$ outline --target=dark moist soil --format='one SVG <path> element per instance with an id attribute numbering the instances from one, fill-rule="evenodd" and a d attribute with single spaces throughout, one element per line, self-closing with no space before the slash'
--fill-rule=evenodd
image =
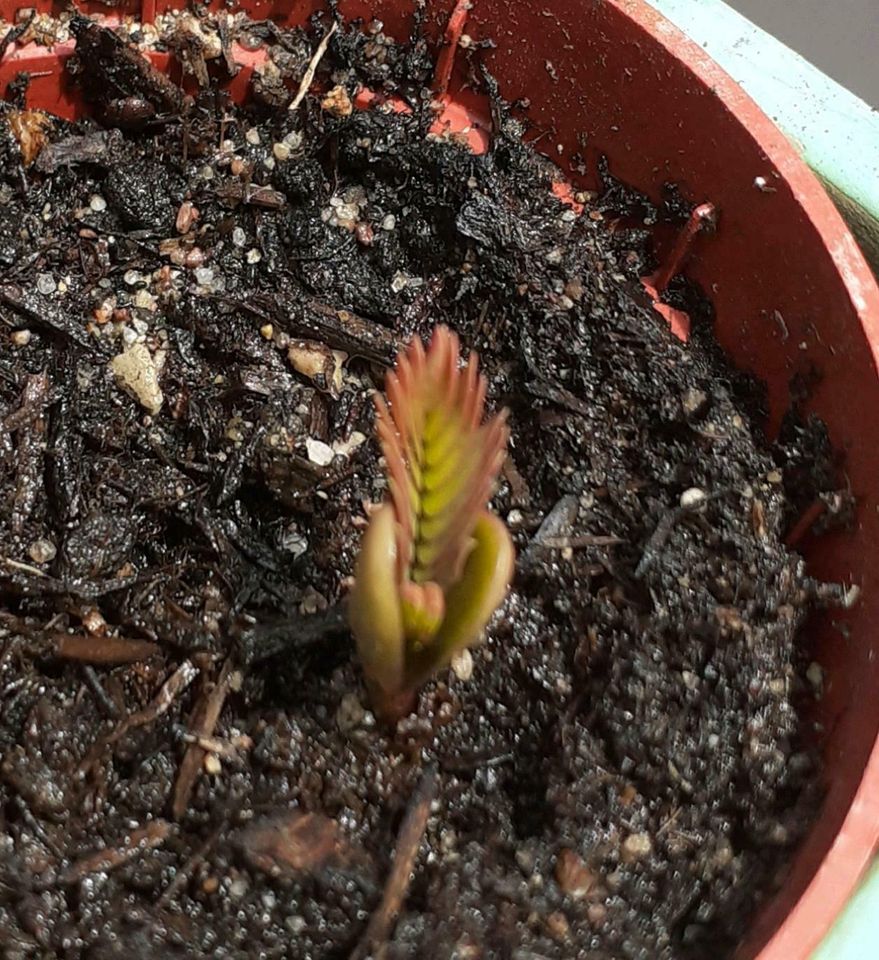
<path id="1" fill-rule="evenodd" d="M 0 458 L 0 954 L 16 958 L 363 957 L 368 918 L 379 908 L 396 844 L 420 851 L 385 958 L 722 958 L 739 942 L 811 819 L 817 792 L 816 754 L 805 743 L 796 703 L 812 696 L 799 632 L 812 606 L 835 590 L 812 582 L 782 539 L 803 509 L 834 486 L 829 446 L 821 425 L 790 416 L 777 445 L 763 440 L 761 387 L 730 367 L 713 340 L 709 307 L 681 286 L 695 325 L 690 344 L 680 344 L 637 291 L 650 263 L 648 225 L 687 213 L 679 197 L 658 210 L 609 178 L 579 217 L 550 193 L 557 170 L 522 143 L 523 124 L 495 99 L 490 153 L 477 158 L 452 138 L 429 137 L 431 58 L 419 37 L 398 47 L 374 25 L 338 31 L 316 75 L 320 85 L 400 91 L 413 112 L 346 111 L 310 94 L 293 114 L 285 108 L 327 23 L 306 33 L 251 24 L 245 41 L 270 43 L 273 59 L 245 109 L 230 105 L 213 85 L 190 101 L 97 27 L 76 21 L 79 56 L 71 65 L 99 120 L 47 123 L 3 107 L 0 203 Z M 479 648 L 423 690 L 417 713 L 389 732 L 370 714 L 342 607 L 369 504 L 385 492 L 368 399 L 400 343 L 443 321 L 482 355 L 492 404 L 510 407 L 513 443 L 493 506 L 513 531 L 519 553 L 514 588 Z M 25 167 L 22 123 L 51 142 Z M 114 358 L 125 351 L 140 364 L 126 390 Z"/>

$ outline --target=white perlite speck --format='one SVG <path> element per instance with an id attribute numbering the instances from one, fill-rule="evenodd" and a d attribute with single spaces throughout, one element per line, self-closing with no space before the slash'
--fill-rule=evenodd
<path id="1" fill-rule="evenodd" d="M 680 507 L 687 509 L 691 509 L 699 505 L 707 499 L 707 495 L 704 490 L 697 488 L 689 488 L 682 493 L 680 497 Z"/>
<path id="2" fill-rule="evenodd" d="M 37 282 L 36 284 L 38 292 L 43 295 L 50 295 L 56 291 L 57 287 L 56 281 L 52 275 L 47 273 L 40 273 L 37 277 Z"/>
<path id="3" fill-rule="evenodd" d="M 469 650 L 465 648 L 458 653 L 452 658 L 451 667 L 457 678 L 465 683 L 471 679 L 473 672 L 473 662 L 472 655 Z"/>
<path id="4" fill-rule="evenodd" d="M 314 463 L 320 466 L 326 466 L 331 463 L 335 455 L 333 449 L 328 445 L 322 441 L 312 438 L 308 438 L 305 442 L 308 458 Z"/>

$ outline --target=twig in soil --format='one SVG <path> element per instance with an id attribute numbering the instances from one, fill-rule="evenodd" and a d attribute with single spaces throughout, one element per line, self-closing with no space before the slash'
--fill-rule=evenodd
<path id="1" fill-rule="evenodd" d="M 62 659 L 83 661 L 94 664 L 122 664 L 148 659 L 159 652 L 158 646 L 148 641 L 134 640 L 112 637 L 98 637 L 86 635 L 60 633 L 54 636 L 54 655 Z"/>
<path id="2" fill-rule="evenodd" d="M 179 737 L 182 742 L 189 744 L 196 744 L 207 753 L 212 753 L 230 760 L 234 760 L 240 758 L 242 752 L 253 747 L 253 741 L 245 735 L 239 735 L 229 741 L 212 735 L 190 733 L 186 728 L 178 725 L 173 728 L 174 735 Z"/>
<path id="3" fill-rule="evenodd" d="M 659 557 L 666 542 L 676 524 L 688 511 L 683 508 L 679 507 L 667 512 L 661 517 L 645 546 L 642 556 L 634 572 L 635 579 L 640 579 Z"/>
<path id="4" fill-rule="evenodd" d="M 541 541 L 540 546 L 551 549 L 575 549 L 593 546 L 599 547 L 614 546 L 625 542 L 625 538 L 609 535 L 600 535 L 584 534 L 570 537 L 550 537 Z"/>
<path id="5" fill-rule="evenodd" d="M 236 672 L 233 668 L 231 659 L 226 659 L 215 684 L 206 688 L 193 710 L 189 723 L 190 730 L 197 735 L 208 737 L 212 736 L 227 696 L 235 681 Z M 192 791 L 201 770 L 207 751 L 197 741 L 189 744 L 181 762 L 174 790 L 172 804 L 172 815 L 175 820 L 180 820 L 185 814 L 188 807 Z"/>
<path id="6" fill-rule="evenodd" d="M 785 538 L 785 544 L 790 548 L 795 549 L 806 536 L 812 527 L 827 509 L 826 503 L 820 498 L 814 501 L 803 513 Z"/>
<path id="7" fill-rule="evenodd" d="M 338 23 L 334 22 L 327 33 L 320 42 L 313 55 L 303 76 L 297 93 L 288 108 L 290 112 L 295 112 L 307 94 L 314 79 L 316 70 L 327 49 L 332 38 L 338 29 Z"/>
<path id="8" fill-rule="evenodd" d="M 384 956 L 387 941 L 392 932 L 410 884 L 412 872 L 426 826 L 431 806 L 437 790 L 438 780 L 436 767 L 429 767 L 425 772 L 412 797 L 398 837 L 390 873 L 387 880 L 381 902 L 371 918 L 364 935 L 351 955 L 350 960 L 365 960 L 370 955 L 377 959 Z"/>
<path id="9" fill-rule="evenodd" d="M 77 778 L 83 780 L 107 748 L 112 746 L 125 736 L 129 730 L 153 722 L 167 712 L 176 699 L 186 690 L 198 673 L 198 668 L 189 660 L 185 660 L 163 685 L 152 701 L 142 710 L 127 716 L 108 734 L 92 746 L 77 769 Z"/>
<path id="10" fill-rule="evenodd" d="M 16 794 L 14 798 L 22 818 L 32 832 L 40 841 L 59 861 L 63 859 L 63 854 L 51 840 L 40 822 L 31 811 L 26 801 L 20 794 Z"/>
<path id="11" fill-rule="evenodd" d="M 193 853 L 182 867 L 178 869 L 173 879 L 163 892 L 157 902 L 158 907 L 165 907 L 171 902 L 190 880 L 196 870 L 204 860 L 221 835 L 228 826 L 228 820 L 223 820 L 220 824 L 199 846 Z"/>
<path id="12" fill-rule="evenodd" d="M 236 643 L 241 661 L 245 666 L 252 666 L 281 654 L 324 643 L 327 639 L 349 633 L 345 603 L 339 603 L 323 611 L 270 624 L 256 624 L 241 630 Z"/>
<path id="13" fill-rule="evenodd" d="M 730 488 L 726 488 L 709 494 L 690 505 L 673 508 L 661 517 L 655 529 L 647 541 L 641 558 L 634 572 L 634 579 L 640 579 L 659 557 L 667 540 L 676 524 L 684 517 L 698 513 L 710 501 L 716 500 L 736 491 Z"/>
<path id="14" fill-rule="evenodd" d="M 524 390 L 534 396 L 554 403 L 561 408 L 580 415 L 588 417 L 592 412 L 590 406 L 567 389 L 539 380 L 530 382 L 524 385 Z"/>
<path id="15" fill-rule="evenodd" d="M 0 302 L 12 311 L 38 327 L 66 337 L 94 353 L 97 349 L 96 343 L 86 332 L 82 323 L 62 311 L 57 302 L 40 294 L 34 290 L 26 290 L 15 284 L 0 285 Z"/>
<path id="16" fill-rule="evenodd" d="M 28 573 L 36 577 L 48 578 L 48 575 L 42 570 L 29 564 L 17 561 L 4 556 L 0 556 L 0 562 L 12 569 Z"/>
<path id="17" fill-rule="evenodd" d="M 173 829 L 171 824 L 164 820 L 154 820 L 145 827 L 133 831 L 125 839 L 121 846 L 96 852 L 72 864 L 59 878 L 59 883 L 63 885 L 72 885 L 90 874 L 98 872 L 109 872 L 150 850 L 154 849 L 163 844 Z"/>
<path id="18" fill-rule="evenodd" d="M 268 186 L 236 181 L 232 181 L 221 184 L 214 192 L 216 197 L 222 202 L 239 203 L 269 209 L 280 209 L 286 206 L 287 201 L 284 194 Z"/>
<path id="19" fill-rule="evenodd" d="M 547 545 L 546 541 L 555 541 L 568 536 L 571 528 L 577 518 L 578 510 L 578 499 L 572 495 L 567 495 L 560 498 L 545 517 L 523 554 L 523 560 L 527 561 L 533 559 L 539 549 Z"/>
<path id="20" fill-rule="evenodd" d="M 36 9 L 32 8 L 28 16 L 20 23 L 11 27 L 0 40 L 0 62 L 3 59 L 9 46 L 18 40 L 29 28 L 36 15 Z"/>
<path id="21" fill-rule="evenodd" d="M 254 293 L 246 297 L 228 298 L 228 302 L 264 320 L 272 320 L 289 335 L 317 341 L 333 349 L 341 350 L 352 356 L 358 356 L 389 367 L 403 346 L 402 341 L 386 328 L 375 322 L 346 310 L 340 310 L 315 299 L 306 300 L 302 311 L 292 312 L 285 297 Z"/>
<path id="22" fill-rule="evenodd" d="M 91 665 L 83 664 L 82 669 L 83 676 L 88 687 L 98 705 L 109 719 L 116 720 L 119 718 L 120 712 L 114 701 L 109 696 L 100 681 L 95 670 Z"/>
<path id="23" fill-rule="evenodd" d="M 110 155 L 122 145 L 122 138 L 117 130 L 104 130 L 80 135 L 73 135 L 49 144 L 41 151 L 34 164 L 35 168 L 42 173 L 51 173 L 63 166 L 70 166 L 81 163 L 90 163 L 99 165 L 110 162 Z"/>

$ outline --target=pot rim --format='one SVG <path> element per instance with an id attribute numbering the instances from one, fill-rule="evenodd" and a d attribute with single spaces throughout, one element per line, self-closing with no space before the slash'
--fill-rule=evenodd
<path id="1" fill-rule="evenodd" d="M 879 370 L 879 286 L 847 225 L 819 181 L 792 144 L 744 90 L 704 50 L 645 0 L 604 0 L 691 71 L 699 83 L 710 89 L 727 111 L 747 130 L 753 141 L 789 185 L 792 195 L 823 241 L 862 326 L 875 367 Z M 879 846 L 879 737 L 876 737 L 860 781 L 838 833 L 802 894 L 757 954 L 755 960 L 806 960 L 830 931 L 859 884 Z M 72 40 L 49 49 L 11 50 L 8 57 L 48 58 L 69 56 Z M 143 21 L 153 21 L 158 5 L 154 0 L 145 0 L 140 11 Z"/>
<path id="2" fill-rule="evenodd" d="M 858 316 L 874 362 L 879 370 L 879 286 L 854 238 L 822 185 L 793 145 L 743 89 L 706 52 L 645 0 L 608 0 L 619 11 L 685 65 L 712 92 L 743 127 L 789 185 L 794 198 L 822 238 Z M 830 930 L 852 896 L 879 846 L 879 737 L 868 758 L 860 782 L 841 827 L 805 890 L 757 955 L 756 960 L 806 960 Z"/>

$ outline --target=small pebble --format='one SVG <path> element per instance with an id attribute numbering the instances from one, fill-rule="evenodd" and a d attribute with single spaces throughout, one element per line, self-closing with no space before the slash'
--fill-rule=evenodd
<path id="1" fill-rule="evenodd" d="M 230 883 L 228 890 L 230 897 L 237 899 L 241 898 L 248 892 L 248 882 L 243 878 L 237 878 Z"/>
<path id="2" fill-rule="evenodd" d="M 10 339 L 14 346 L 20 347 L 24 347 L 30 342 L 32 335 L 30 330 L 26 329 L 17 330 L 12 332 Z"/>
<path id="3" fill-rule="evenodd" d="M 305 554 L 308 549 L 308 541 L 306 537 L 297 530 L 295 524 L 291 524 L 291 527 L 286 530 L 281 536 L 279 545 L 290 553 L 294 559 Z"/>
<path id="4" fill-rule="evenodd" d="M 606 917 L 607 913 L 607 909 L 604 904 L 600 903 L 589 904 L 587 911 L 587 917 L 591 925 L 596 926 L 600 925 Z"/>
<path id="5" fill-rule="evenodd" d="M 814 693 L 817 698 L 821 697 L 823 693 L 824 679 L 824 673 L 823 669 L 819 663 L 813 661 L 809 666 L 806 673 L 807 678 L 813 689 Z"/>
<path id="6" fill-rule="evenodd" d="M 341 732 L 346 733 L 354 729 L 359 726 L 364 717 L 365 711 L 357 695 L 353 693 L 348 693 L 343 696 L 336 714 L 336 722 Z"/>
<path id="7" fill-rule="evenodd" d="M 556 862 L 555 877 L 560 889 L 569 896 L 575 899 L 580 899 L 586 896 L 596 885 L 596 877 L 579 856 L 572 850 L 566 848 L 561 851 Z"/>
<path id="8" fill-rule="evenodd" d="M 261 261 L 262 256 L 259 250 L 255 248 L 252 248 L 246 252 L 246 262 L 251 265 L 254 265 Z"/>
<path id="9" fill-rule="evenodd" d="M 47 273 L 41 273 L 37 275 L 37 280 L 36 284 L 38 292 L 43 295 L 51 295 L 56 291 L 57 287 L 56 281 L 52 275 Z"/>
<path id="10" fill-rule="evenodd" d="M 555 911 L 546 918 L 546 926 L 549 933 L 556 941 L 563 941 L 567 939 L 570 933 L 570 925 L 564 914 L 560 911 Z"/>
<path id="11" fill-rule="evenodd" d="M 260 333 L 263 338 L 270 341 L 273 338 L 274 330 L 273 324 L 267 323 L 260 327 Z"/>
<path id="12" fill-rule="evenodd" d="M 94 607 L 91 607 L 86 609 L 82 615 L 82 623 L 87 632 L 94 635 L 104 635 L 107 631 L 107 626 L 106 622 L 98 609 Z"/>
<path id="13" fill-rule="evenodd" d="M 636 833 L 628 836 L 622 845 L 622 857 L 625 862 L 632 862 L 643 859 L 651 854 L 653 847 L 650 835 L 646 833 Z"/>
<path id="14" fill-rule="evenodd" d="M 218 756 L 212 752 L 207 752 L 203 761 L 203 769 L 208 775 L 217 776 L 222 772 L 222 765 Z"/>
<path id="15" fill-rule="evenodd" d="M 53 542 L 47 539 L 39 539 L 32 542 L 28 548 L 28 554 L 33 561 L 38 564 L 48 563 L 56 556 L 57 550 Z"/>
<path id="16" fill-rule="evenodd" d="M 197 267 L 194 271 L 194 276 L 197 283 L 202 286 L 209 286 L 214 276 L 213 268 L 203 267 Z"/>
<path id="17" fill-rule="evenodd" d="M 291 152 L 290 146 L 282 141 L 273 144 L 272 151 L 274 158 L 278 161 L 283 162 L 289 159 Z"/>
<path id="18" fill-rule="evenodd" d="M 194 269 L 200 266 L 205 262 L 206 256 L 203 250 L 197 247 L 194 247 L 185 253 L 181 264 L 189 269 Z"/>
<path id="19" fill-rule="evenodd" d="M 341 85 L 337 85 L 330 90 L 321 101 L 321 106 L 323 110 L 333 116 L 338 118 L 350 116 L 353 111 L 353 104 L 345 87 Z"/>
<path id="20" fill-rule="evenodd" d="M 89 206 L 92 211 L 97 213 L 105 211 L 107 207 L 107 202 L 100 194 L 94 194 L 90 197 Z"/>
<path id="21" fill-rule="evenodd" d="M 703 489 L 693 487 L 686 490 L 680 495 L 680 507 L 687 509 L 691 509 L 699 505 L 707 499 L 707 495 Z"/>
<path id="22" fill-rule="evenodd" d="M 248 143 L 255 146 L 260 144 L 261 140 L 258 128 L 254 127 L 247 130 L 245 138 Z"/>
<path id="23" fill-rule="evenodd" d="M 409 279 L 404 273 L 398 271 L 392 279 L 391 286 L 391 290 L 395 293 L 399 293 L 408 285 Z"/>
<path id="24" fill-rule="evenodd" d="M 247 240 L 246 232 L 239 226 L 237 226 L 233 229 L 231 237 L 233 245 L 240 248 L 245 247 Z"/>
<path id="25" fill-rule="evenodd" d="M 704 391 L 690 386 L 685 392 L 682 398 L 682 406 L 685 414 L 691 415 L 699 411 L 705 404 L 708 398 Z"/>
<path id="26" fill-rule="evenodd" d="M 156 308 L 156 297 L 151 294 L 147 289 L 141 287 L 137 292 L 134 298 L 134 305 L 138 308 L 145 310 L 154 311 Z"/>
<path id="27" fill-rule="evenodd" d="M 363 433 L 353 430 L 348 440 L 338 441 L 334 442 L 332 446 L 336 455 L 347 456 L 366 441 L 366 437 Z"/>
<path id="28" fill-rule="evenodd" d="M 188 233 L 192 226 L 199 218 L 199 210 L 189 201 L 184 201 L 179 208 L 176 220 L 176 228 L 178 233 L 183 234 Z"/>
<path id="29" fill-rule="evenodd" d="M 135 286 L 143 281 L 143 277 L 137 270 L 129 269 L 123 274 L 123 282 L 129 286 Z"/>
<path id="30" fill-rule="evenodd" d="M 383 219 L 381 223 L 381 228 L 385 231 L 389 232 L 394 230 L 396 226 L 396 217 L 392 214 L 388 214 Z"/>
<path id="31" fill-rule="evenodd" d="M 144 343 L 135 343 L 111 360 L 109 365 L 117 380 L 151 415 L 156 415 L 162 407 L 164 398 L 159 383 L 160 357 L 154 357 Z"/>
<path id="32" fill-rule="evenodd" d="M 581 301 L 584 293 L 584 289 L 582 281 L 578 276 L 568 281 L 564 288 L 564 294 L 572 300 L 576 302 Z"/>
<path id="33" fill-rule="evenodd" d="M 308 459 L 320 466 L 326 466 L 331 463 L 335 455 L 333 449 L 324 442 L 314 438 L 307 438 L 305 442 Z"/>
<path id="34" fill-rule="evenodd" d="M 458 679 L 464 682 L 468 681 L 472 678 L 474 665 L 472 655 L 469 650 L 466 648 L 455 654 L 451 662 L 451 668 Z"/>

